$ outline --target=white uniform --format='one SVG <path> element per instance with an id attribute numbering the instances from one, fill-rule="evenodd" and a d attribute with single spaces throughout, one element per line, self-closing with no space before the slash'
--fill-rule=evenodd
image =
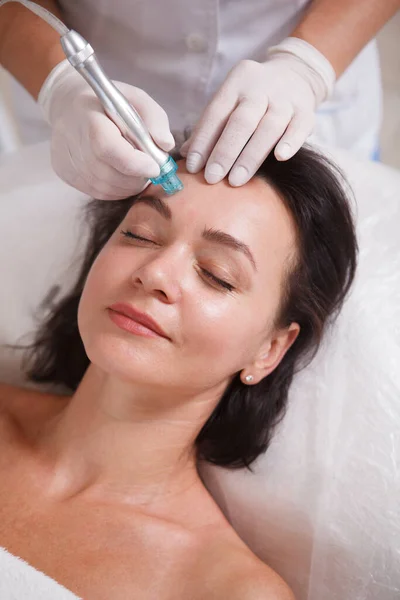
<path id="1" fill-rule="evenodd" d="M 267 49 L 291 34 L 309 3 L 305 0 L 202 0 L 196 3 L 186 0 L 59 0 L 67 26 L 81 33 L 92 45 L 103 67 L 110 78 L 128 83 L 144 89 L 165 109 L 169 117 L 172 132 L 179 147 L 205 107 L 232 67 L 242 59 L 265 60 Z M 316 141 L 352 150 L 360 156 L 369 157 L 377 147 L 381 116 L 381 91 L 379 66 L 376 43 L 372 41 L 356 58 L 337 83 L 332 98 L 319 107 L 314 137 Z M 40 111 L 27 93 L 15 82 L 15 107 L 24 143 L 42 140 L 49 136 L 49 128 L 42 119 Z"/>

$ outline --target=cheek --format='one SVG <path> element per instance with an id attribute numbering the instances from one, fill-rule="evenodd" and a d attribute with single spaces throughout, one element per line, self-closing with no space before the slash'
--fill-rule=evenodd
<path id="1" fill-rule="evenodd" d="M 187 343 L 191 348 L 190 355 L 206 362 L 214 369 L 222 369 L 229 373 L 233 373 L 241 369 L 248 360 L 253 357 L 272 329 L 281 299 L 280 273 L 272 277 L 269 273 L 253 283 L 252 289 L 248 292 L 241 292 L 226 295 L 215 292 L 202 293 L 196 296 L 196 301 L 191 306 L 190 320 L 191 326 L 187 328 L 188 336 Z"/>
<path id="2" fill-rule="evenodd" d="M 90 299 L 94 306 L 106 305 L 110 300 L 110 296 L 115 298 L 115 295 L 132 272 L 132 262 L 127 255 L 126 255 L 117 248 L 112 247 L 108 248 L 106 247 L 99 255 L 93 264 L 88 276 L 84 287 L 83 296 Z"/>
<path id="3" fill-rule="evenodd" d="M 243 367 L 243 362 L 247 360 L 251 354 L 255 352 L 265 334 L 270 319 L 267 313 L 267 303 L 257 302 L 255 298 L 227 296 L 226 298 L 200 299 L 194 304 L 189 318 L 191 325 L 187 330 L 187 342 L 191 349 L 190 355 L 202 358 L 215 368 L 226 368 L 229 372 L 233 372 Z"/>
<path id="4" fill-rule="evenodd" d="M 86 280 L 79 305 L 78 312 L 78 324 L 82 335 L 84 329 L 92 323 L 96 323 L 98 316 L 105 310 L 107 306 L 121 298 L 121 291 L 122 283 L 129 275 L 129 271 L 127 271 L 128 264 L 121 259 L 112 247 L 101 252 L 94 262 Z"/>

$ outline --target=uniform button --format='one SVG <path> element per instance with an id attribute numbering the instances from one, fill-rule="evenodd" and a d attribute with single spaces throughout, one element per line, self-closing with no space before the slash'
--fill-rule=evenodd
<path id="1" fill-rule="evenodd" d="M 188 49 L 193 52 L 202 52 L 206 50 L 207 46 L 207 41 L 203 35 L 196 33 L 191 33 L 186 36 L 186 44 Z"/>

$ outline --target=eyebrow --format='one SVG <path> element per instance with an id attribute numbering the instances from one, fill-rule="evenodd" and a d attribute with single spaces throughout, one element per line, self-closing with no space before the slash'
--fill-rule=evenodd
<path id="1" fill-rule="evenodd" d="M 220 230 L 211 228 L 205 228 L 202 233 L 202 237 L 206 240 L 224 245 L 242 253 L 249 259 L 254 269 L 257 271 L 256 263 L 248 245 L 229 234 Z M 145 194 L 136 199 L 135 204 L 142 203 L 146 204 L 157 211 L 162 216 L 169 221 L 172 220 L 172 213 L 170 207 L 159 197 L 149 194 Z"/>
<path id="2" fill-rule="evenodd" d="M 135 200 L 134 205 L 136 205 L 139 203 L 143 203 L 148 205 L 157 211 L 163 217 L 168 220 L 172 220 L 172 213 L 168 205 L 160 198 L 150 194 L 147 194 L 140 196 Z"/>
<path id="3" fill-rule="evenodd" d="M 247 244 L 241 241 L 227 233 L 220 230 L 212 229 L 204 229 L 202 236 L 204 239 L 224 245 L 242 253 L 249 259 L 254 269 L 257 271 L 257 267 L 253 256 Z"/>

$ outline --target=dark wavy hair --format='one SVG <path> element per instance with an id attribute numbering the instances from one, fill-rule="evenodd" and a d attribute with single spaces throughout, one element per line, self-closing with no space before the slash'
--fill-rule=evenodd
<path id="1" fill-rule="evenodd" d="M 255 176 L 265 181 L 275 189 L 291 214 L 297 230 L 297 260 L 287 278 L 276 326 L 285 327 L 296 321 L 300 326 L 299 335 L 275 370 L 256 385 L 249 386 L 242 383 L 238 372 L 234 377 L 196 439 L 197 458 L 222 466 L 232 468 L 248 467 L 268 447 L 274 428 L 284 415 L 289 389 L 294 373 L 310 361 L 318 349 L 324 329 L 338 313 L 354 277 L 356 266 L 357 245 L 352 215 L 344 185 L 345 181 L 339 169 L 326 158 L 307 147 L 303 147 L 288 161 L 278 162 L 272 152 L 260 167 Z M 80 273 L 75 285 L 69 294 L 56 304 L 38 332 L 26 358 L 28 376 L 32 381 L 62 384 L 72 391 L 77 388 L 89 364 L 77 326 L 77 309 L 88 273 L 96 257 L 137 198 L 133 196 L 119 201 L 92 201 L 88 206 L 87 216 L 90 227 L 90 236 Z"/>

